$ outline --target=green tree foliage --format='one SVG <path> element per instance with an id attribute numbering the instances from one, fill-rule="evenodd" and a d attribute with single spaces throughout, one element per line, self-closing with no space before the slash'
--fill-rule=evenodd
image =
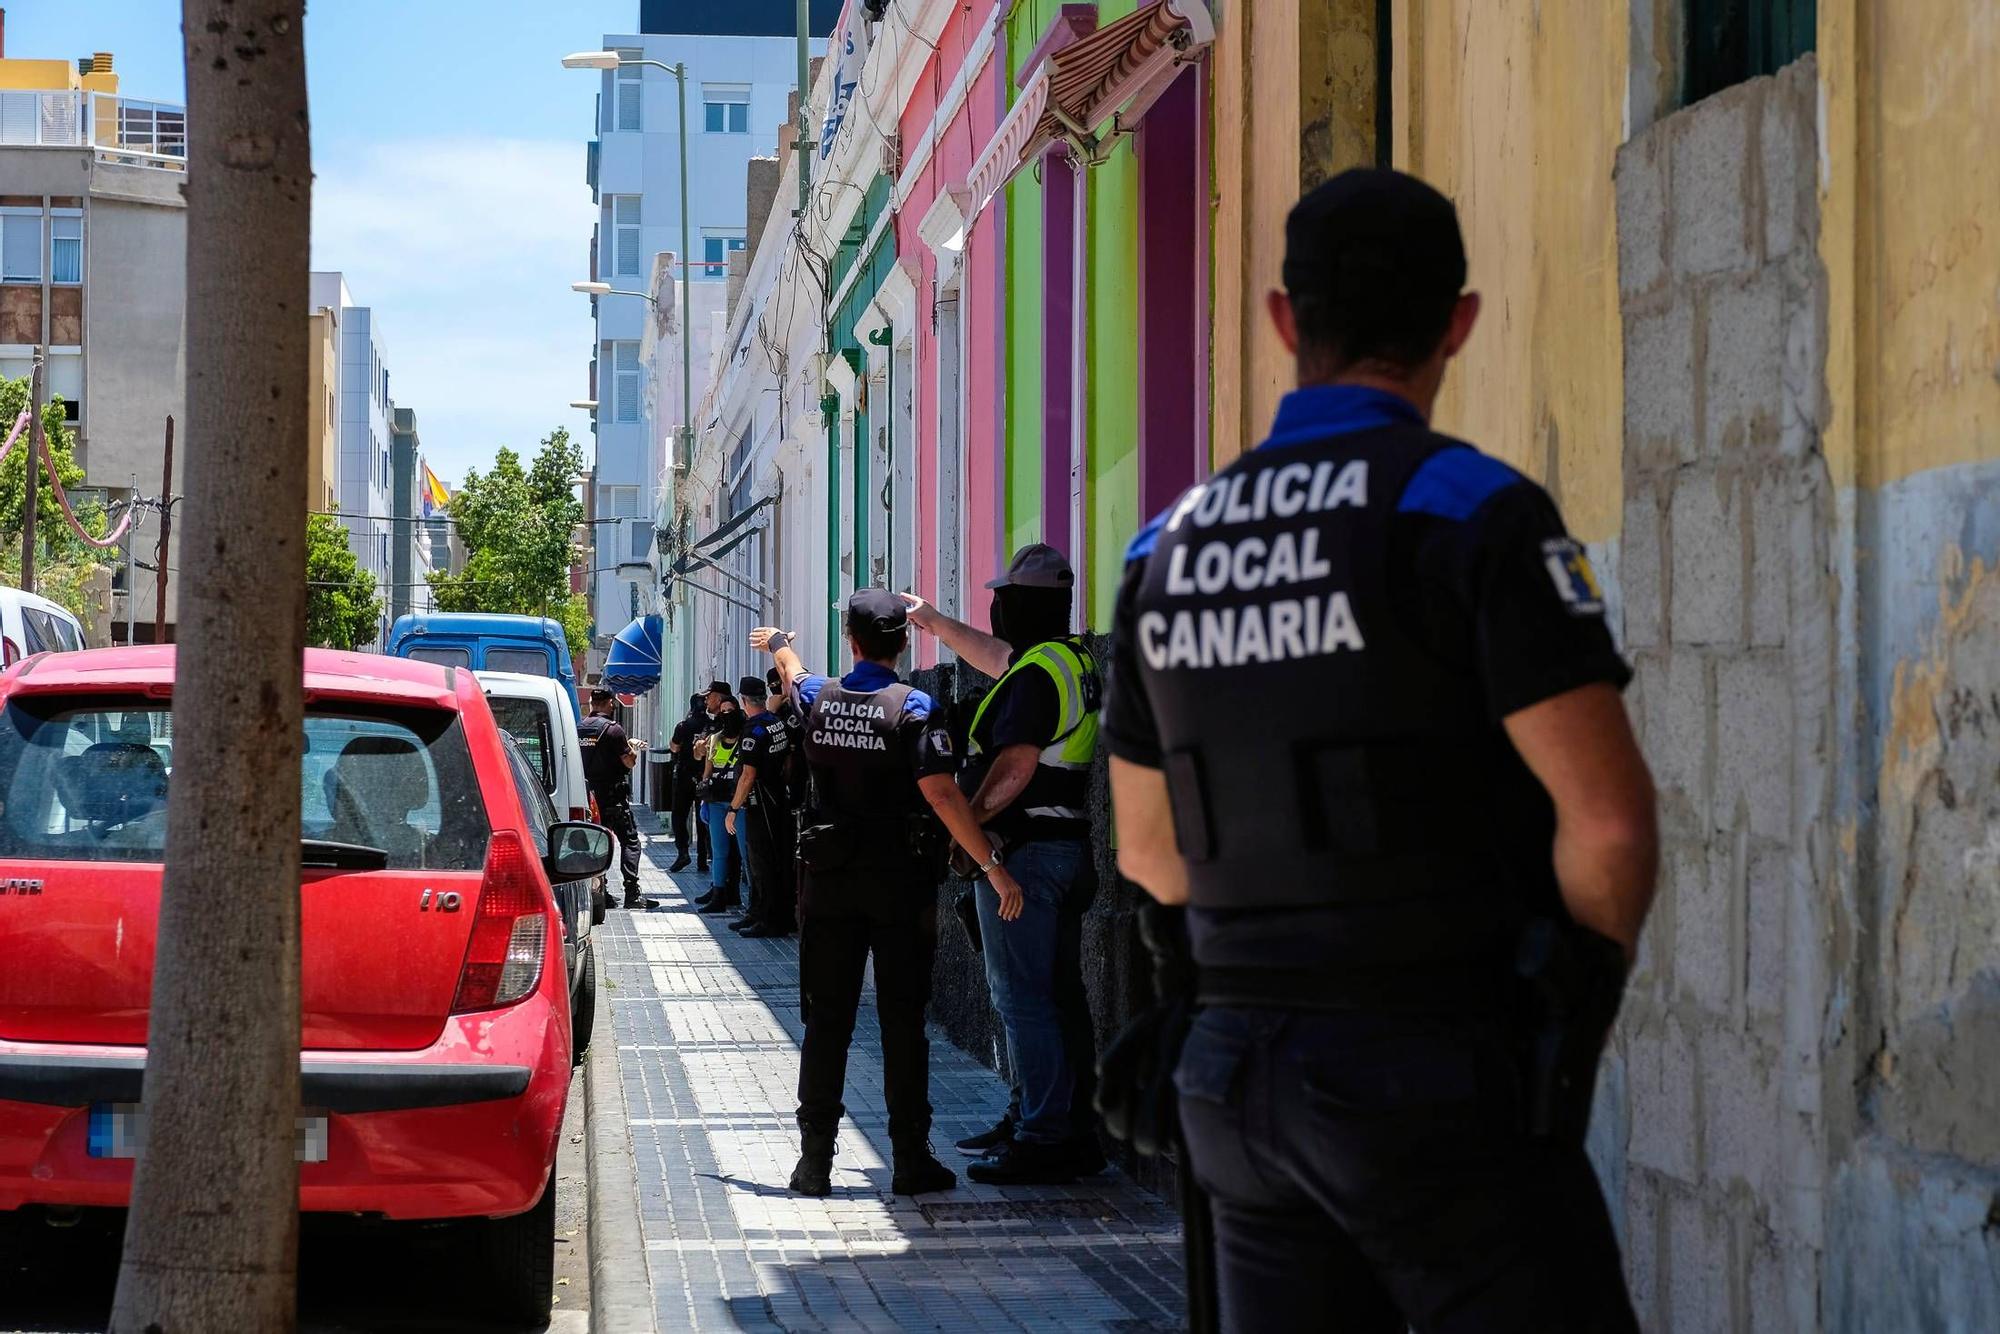
<path id="1" fill-rule="evenodd" d="M 583 506 L 571 488 L 583 465 L 582 451 L 560 427 L 542 441 L 540 450 L 526 469 L 516 452 L 501 447 L 489 472 L 468 471 L 464 485 L 452 498 L 449 511 L 468 554 L 464 570 L 458 574 L 435 572 L 428 576 L 439 610 L 549 616 L 562 623 L 571 652 L 582 653 L 588 646 L 589 626 L 586 599 L 569 591 L 570 570 L 577 554 L 572 532 L 583 519 Z"/>
<path id="2" fill-rule="evenodd" d="M 309 645 L 350 650 L 375 638 L 382 607 L 373 575 L 362 569 L 350 548 L 347 531 L 335 515 L 311 514 L 307 516 L 307 575 L 306 632 Z"/>
<path id="3" fill-rule="evenodd" d="M 44 473 L 37 495 L 37 591 L 62 604 L 90 624 L 86 581 L 93 567 L 119 559 L 112 553 L 83 542 L 70 527 Z M 0 573 L 11 583 L 19 583 L 20 545 L 26 505 L 26 473 L 30 452 L 30 428 L 26 428 L 0 467 L 0 554 Z M 44 404 L 43 420 L 47 446 L 64 489 L 71 492 L 85 483 L 84 469 L 73 458 L 74 440 L 59 399 Z M 15 379 L 0 378 L 0 441 L 31 402 L 31 381 L 26 376 Z M 79 522 L 94 536 L 103 536 L 108 526 L 103 506 L 74 501 Z"/>

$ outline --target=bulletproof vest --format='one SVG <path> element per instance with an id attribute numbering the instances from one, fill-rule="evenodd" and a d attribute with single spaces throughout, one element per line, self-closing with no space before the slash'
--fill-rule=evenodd
<path id="1" fill-rule="evenodd" d="M 600 737 L 615 723 L 610 718 L 595 714 L 583 717 L 578 726 L 586 782 L 592 788 L 601 791 L 612 791 L 625 785 L 628 776 L 616 746 L 600 745 Z"/>
<path id="2" fill-rule="evenodd" d="M 804 721 L 803 750 L 811 775 L 814 816 L 833 821 L 899 819 L 929 811 L 918 790 L 907 747 L 896 734 L 912 686 L 897 681 L 873 692 L 848 690 L 836 680 L 825 682 Z"/>
<path id="3" fill-rule="evenodd" d="M 1216 909 L 1303 907 L 1425 899 L 1456 891 L 1492 894 L 1503 868 L 1485 820 L 1493 768 L 1492 730 L 1472 685 L 1418 635 L 1418 591 L 1392 552 L 1397 507 L 1408 479 L 1431 454 L 1456 444 L 1416 426 L 1394 425 L 1257 450 L 1182 498 L 1160 527 L 1140 578 L 1133 627 L 1145 691 L 1157 724 L 1176 835 L 1189 871 L 1191 904 Z"/>

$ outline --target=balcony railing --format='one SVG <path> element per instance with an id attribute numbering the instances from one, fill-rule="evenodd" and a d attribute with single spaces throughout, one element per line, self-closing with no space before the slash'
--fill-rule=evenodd
<path id="1" fill-rule="evenodd" d="M 65 90 L 43 91 L 0 91 L 0 146 L 94 148 L 99 159 L 177 171 L 186 170 L 187 122 L 185 107 L 109 94 Z"/>

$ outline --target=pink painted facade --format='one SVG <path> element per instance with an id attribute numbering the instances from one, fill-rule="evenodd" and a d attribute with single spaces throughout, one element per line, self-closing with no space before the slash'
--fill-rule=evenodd
<path id="1" fill-rule="evenodd" d="M 898 205 L 895 252 L 918 265 L 914 409 L 917 512 L 916 592 L 937 601 L 943 544 L 954 537 L 940 532 L 939 321 L 934 317 L 940 289 L 939 259 L 918 228 L 943 192 L 963 189 L 977 153 L 991 137 L 1008 105 L 1004 32 L 993 39 L 983 66 L 937 136 L 929 158 Z M 991 209 L 966 238 L 960 282 L 960 328 L 964 330 L 962 382 L 958 399 L 965 405 L 963 469 L 959 485 L 962 506 L 961 589 L 977 590 L 998 571 L 1002 518 L 1000 413 L 1005 380 L 999 336 L 1003 280 L 1002 219 Z M 911 154 L 933 133 L 937 113 L 989 31 L 1003 17 L 1001 0 L 975 0 L 954 9 L 899 120 L 903 143 Z M 935 640 L 923 635 L 916 643 L 921 666 L 933 665 L 939 656 Z M 985 607 L 968 596 L 957 613 L 983 625 Z"/>

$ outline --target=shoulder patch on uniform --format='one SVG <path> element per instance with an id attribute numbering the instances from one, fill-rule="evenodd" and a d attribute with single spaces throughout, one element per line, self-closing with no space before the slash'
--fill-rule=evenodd
<path id="1" fill-rule="evenodd" d="M 1398 505 L 1398 512 L 1427 514 L 1458 521 L 1469 519 L 1494 495 L 1524 478 L 1507 464 L 1462 444 L 1440 450 L 1425 460 L 1408 480 Z"/>

